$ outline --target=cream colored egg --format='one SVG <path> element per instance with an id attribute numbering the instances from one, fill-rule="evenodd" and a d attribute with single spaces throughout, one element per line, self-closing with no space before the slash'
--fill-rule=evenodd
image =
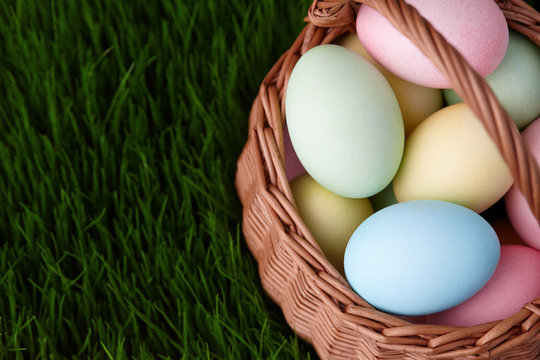
<path id="1" fill-rule="evenodd" d="M 303 174 L 291 181 L 290 186 L 300 216 L 320 246 L 322 251 L 330 262 L 340 273 L 344 274 L 343 262 L 345 249 L 351 235 L 364 220 L 373 213 L 373 209 L 368 199 L 363 198 L 357 199 L 342 197 L 326 189 L 320 185 L 307 174 Z"/>
<path id="2" fill-rule="evenodd" d="M 393 182 L 395 196 L 399 202 L 422 199 L 444 200 L 465 206 L 479 213 L 485 210 L 501 198 L 507 192 L 513 181 L 509 170 L 498 150 L 481 123 L 465 103 L 459 103 L 441 109 L 422 122 L 407 138 L 402 162 Z"/>
<path id="3" fill-rule="evenodd" d="M 400 78 L 386 70 L 371 57 L 361 43 L 358 37 L 355 33 L 347 33 L 339 38 L 335 43 L 344 47 L 357 53 L 369 61 L 378 68 L 388 81 L 394 92 L 398 101 L 402 114 L 404 123 L 405 135 L 407 136 L 418 124 L 443 106 L 443 95 L 441 90 L 437 89 L 420 86 Z"/>

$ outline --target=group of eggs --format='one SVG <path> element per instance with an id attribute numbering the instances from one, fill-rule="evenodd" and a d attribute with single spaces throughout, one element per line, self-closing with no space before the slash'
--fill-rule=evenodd
<path id="1" fill-rule="evenodd" d="M 452 91 L 446 79 L 424 55 L 380 14 L 366 5 L 360 5 L 355 32 L 344 35 L 331 44 L 316 46 L 305 53 L 296 64 L 288 81 L 285 99 L 286 125 L 284 131 L 285 169 L 298 211 L 328 259 L 347 279 L 353 290 L 376 308 L 392 314 L 415 317 L 414 321 L 445 325 L 468 326 L 506 318 L 540 295 L 540 228 L 494 143 L 468 106 Z M 509 31 L 503 14 L 493 0 L 407 0 L 460 52 L 471 66 L 486 79 L 501 104 L 511 116 L 536 160 L 540 165 L 540 48 L 523 35 Z M 501 209 L 505 214 L 490 217 L 493 208 Z"/>

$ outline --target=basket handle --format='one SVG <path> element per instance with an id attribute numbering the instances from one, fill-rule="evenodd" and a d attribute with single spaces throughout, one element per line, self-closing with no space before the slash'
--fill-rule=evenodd
<path id="1" fill-rule="evenodd" d="M 530 152 L 526 147 L 517 128 L 508 114 L 498 102 L 494 94 L 483 78 L 475 72 L 459 52 L 438 33 L 429 22 L 424 19 L 414 7 L 409 5 L 402 0 L 315 0 L 309 9 L 308 16 L 309 21 L 320 27 L 350 26 L 354 21 L 360 2 L 370 6 L 385 16 L 397 29 L 411 40 L 436 66 L 450 81 L 455 92 L 465 101 L 480 120 L 495 143 L 512 174 L 514 181 L 526 199 L 536 219 L 540 224 L 540 169 Z M 496 0 L 505 15 L 510 26 L 526 35 L 540 46 L 540 15 L 522 0 Z"/>
<path id="2" fill-rule="evenodd" d="M 319 27 L 339 27 L 354 24 L 356 15 L 360 4 L 354 1 L 344 0 L 314 0 L 308 11 L 308 18 L 310 22 Z"/>

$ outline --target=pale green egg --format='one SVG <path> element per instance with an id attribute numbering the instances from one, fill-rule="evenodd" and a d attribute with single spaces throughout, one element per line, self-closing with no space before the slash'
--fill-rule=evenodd
<path id="1" fill-rule="evenodd" d="M 404 130 L 402 117 L 398 103 L 392 89 L 382 74 L 371 64 L 359 55 L 338 45 L 320 45 L 308 51 L 301 57 L 291 73 L 286 93 L 286 119 L 291 141 L 300 161 L 308 173 L 320 184 L 331 191 L 342 196 L 354 198 L 365 198 L 377 193 L 386 187 L 391 181 L 399 166 L 403 152 L 404 140 Z"/>
<path id="2" fill-rule="evenodd" d="M 501 104 L 512 118 L 519 129 L 523 129 L 530 123 L 540 115 L 540 48 L 525 36 L 510 30 L 509 43 L 507 51 L 501 63 L 494 72 L 486 77 L 486 81 L 493 91 Z M 454 104 L 463 101 L 452 89 L 445 89 L 443 93 L 448 104 Z"/>

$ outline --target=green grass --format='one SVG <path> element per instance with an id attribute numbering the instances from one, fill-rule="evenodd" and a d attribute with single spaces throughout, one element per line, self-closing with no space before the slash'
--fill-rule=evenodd
<path id="1" fill-rule="evenodd" d="M 0 359 L 184 359 L 315 358 L 313 349 L 294 335 L 285 322 L 278 307 L 267 298 L 260 285 L 256 264 L 244 243 L 240 228 L 242 211 L 233 184 L 237 158 L 246 140 L 249 109 L 264 75 L 296 37 L 302 26 L 308 1 L 199 1 L 169 0 L 158 1 L 80 0 L 31 1 L 3 0 L 0 6 Z"/>

